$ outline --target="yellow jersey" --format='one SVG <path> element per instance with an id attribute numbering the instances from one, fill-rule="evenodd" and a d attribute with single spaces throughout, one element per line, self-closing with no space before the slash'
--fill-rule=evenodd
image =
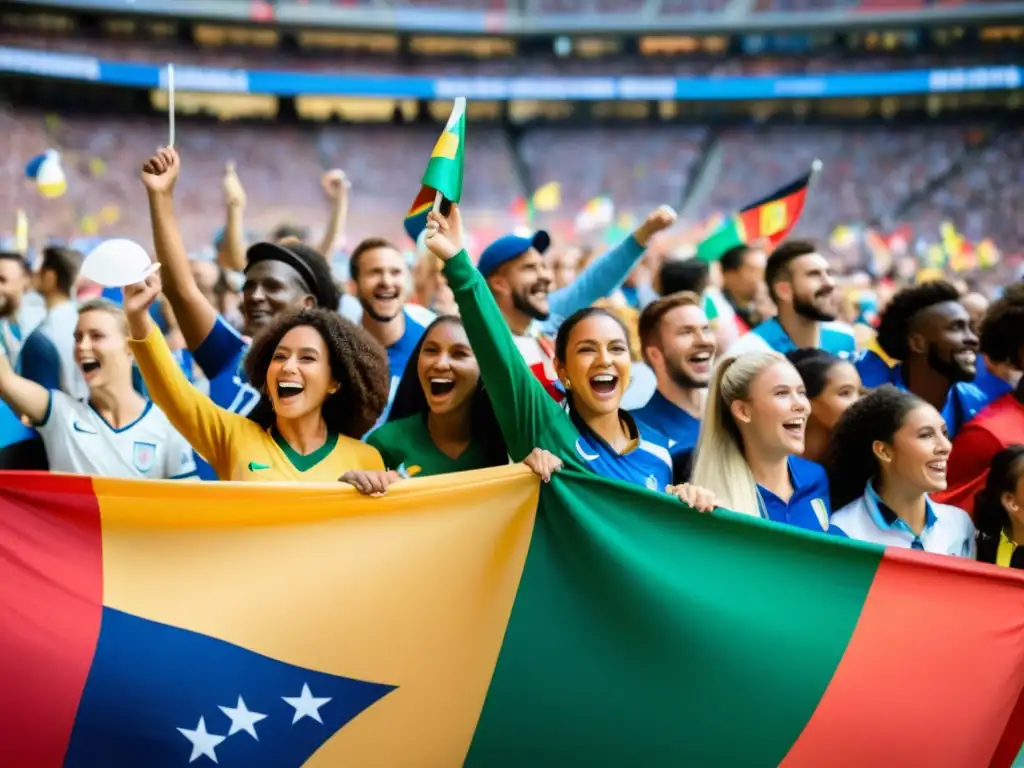
<path id="1" fill-rule="evenodd" d="M 298 454 L 272 427 L 266 430 L 247 418 L 222 409 L 190 384 L 178 366 L 161 332 L 155 327 L 145 340 L 130 340 L 130 345 L 152 401 L 162 410 L 174 427 L 211 466 L 220 480 L 255 482 L 333 482 L 348 470 L 385 470 L 383 459 L 376 449 L 358 440 L 343 435 L 330 435 L 322 447 L 307 455 Z"/>

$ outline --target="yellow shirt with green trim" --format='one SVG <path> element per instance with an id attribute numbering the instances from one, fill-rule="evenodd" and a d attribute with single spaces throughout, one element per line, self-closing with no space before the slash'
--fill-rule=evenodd
<path id="1" fill-rule="evenodd" d="M 210 465 L 221 481 L 276 482 L 334 482 L 348 470 L 384 470 L 384 462 L 376 449 L 356 439 L 339 435 L 329 435 L 326 443 L 311 454 L 299 455 L 273 428 L 265 430 L 247 418 L 222 409 L 189 383 L 172 355 L 161 332 L 155 327 L 145 340 L 130 340 L 130 345 L 152 401 L 162 410 L 174 427 Z"/>

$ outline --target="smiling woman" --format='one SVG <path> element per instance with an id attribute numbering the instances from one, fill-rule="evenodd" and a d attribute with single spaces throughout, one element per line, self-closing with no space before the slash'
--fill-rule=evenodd
<path id="1" fill-rule="evenodd" d="M 889 385 L 883 385 L 849 407 L 840 419 L 833 433 L 826 462 L 831 482 L 833 504 L 837 509 L 832 521 L 837 531 L 850 537 L 880 544 L 973 558 L 975 551 L 975 529 L 967 513 L 956 507 L 933 502 L 928 495 L 946 488 L 947 461 L 952 449 L 945 421 L 936 409 L 916 396 Z"/>
<path id="2" fill-rule="evenodd" d="M 254 341 L 245 365 L 251 382 L 264 396 L 248 419 L 221 408 L 189 385 L 175 365 L 162 335 L 149 318 L 147 309 L 160 290 L 159 279 L 155 276 L 125 290 L 125 308 L 132 337 L 131 346 L 152 397 L 164 410 L 170 420 L 223 480 L 257 481 L 329 482 L 350 471 L 383 472 L 385 468 L 378 452 L 358 439 L 382 412 L 388 396 L 387 360 L 383 349 L 363 331 L 327 309 L 304 309 L 280 315 Z"/>
<path id="3" fill-rule="evenodd" d="M 459 306 L 466 333 L 478 362 L 482 379 L 497 407 L 494 412 L 513 461 L 522 461 L 535 447 L 548 451 L 569 466 L 658 491 L 669 491 L 697 509 L 710 510 L 715 502 L 706 492 L 692 486 L 672 486 L 672 463 L 669 439 L 638 424 L 619 404 L 629 383 L 631 362 L 628 335 L 620 320 L 606 310 L 587 307 L 564 320 L 556 337 L 555 367 L 567 397 L 565 409 L 556 403 L 528 367 L 481 272 L 474 267 L 461 244 L 461 222 L 457 204 L 446 219 L 433 212 L 429 215 L 427 247 L 446 263 L 444 271 Z"/>
<path id="4" fill-rule="evenodd" d="M 491 401 L 483 386 L 479 367 L 460 319 L 453 316 L 441 316 L 430 325 L 414 351 L 399 385 L 387 422 L 368 436 L 367 442 L 380 451 L 388 468 L 401 471 L 408 476 L 427 476 L 508 464 L 508 451 L 501 434 Z"/>
<path id="5" fill-rule="evenodd" d="M 823 467 L 801 457 L 805 444 L 805 431 L 811 410 L 804 384 L 793 365 L 778 352 L 750 352 L 740 357 L 727 357 L 719 362 L 709 390 L 705 415 L 701 427 L 692 477 L 694 482 L 712 490 L 728 508 L 741 513 L 816 531 L 826 531 L 829 526 L 829 486 Z"/>

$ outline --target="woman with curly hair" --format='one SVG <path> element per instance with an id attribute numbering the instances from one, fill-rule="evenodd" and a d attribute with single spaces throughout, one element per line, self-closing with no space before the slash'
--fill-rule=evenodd
<path id="1" fill-rule="evenodd" d="M 367 436 L 367 443 L 379 450 L 388 468 L 401 471 L 408 476 L 427 476 L 508 464 L 508 454 L 492 404 L 483 386 L 479 367 L 460 319 L 451 315 L 439 317 L 430 324 L 412 354 L 399 385 L 386 423 Z"/>
<path id="2" fill-rule="evenodd" d="M 220 480 L 249 481 L 331 482 L 341 477 L 367 493 L 382 493 L 389 479 L 379 452 L 358 440 L 379 417 L 388 399 L 389 383 L 387 358 L 383 349 L 362 330 L 327 309 L 299 309 L 279 314 L 255 339 L 245 362 L 249 380 L 262 394 L 261 402 L 247 419 L 220 407 L 192 387 L 178 369 L 162 335 L 149 318 L 148 307 L 160 292 L 160 280 L 154 275 L 126 289 L 124 307 L 132 339 L 130 345 L 154 402 L 164 411 L 173 425 L 212 466 Z"/>
<path id="3" fill-rule="evenodd" d="M 852 538 L 884 545 L 973 558 L 975 551 L 975 530 L 964 510 L 932 501 L 929 494 L 946 488 L 946 471 L 951 445 L 945 420 L 935 408 L 918 397 L 889 385 L 883 385 L 849 407 L 839 420 L 833 432 L 826 462 L 832 496 L 832 531 Z"/>
<path id="4" fill-rule="evenodd" d="M 1024 445 L 1015 444 L 1000 451 L 994 456 L 984 489 L 978 494 L 974 503 L 976 525 L 978 530 L 977 553 L 978 561 L 1024 570 L 1024 549 L 1019 546 L 1024 543 Z"/>

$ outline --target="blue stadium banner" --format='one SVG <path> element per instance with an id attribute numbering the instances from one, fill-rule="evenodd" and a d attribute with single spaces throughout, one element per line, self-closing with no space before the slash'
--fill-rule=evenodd
<path id="1" fill-rule="evenodd" d="M 764 99 L 857 97 L 1017 89 L 1024 83 L 1024 67 L 1014 65 L 807 75 L 699 77 L 628 76 L 446 77 L 395 75 L 317 73 L 179 66 L 175 68 L 176 88 L 181 91 L 266 94 L 286 97 L 302 95 L 379 97 L 385 98 L 450 99 L 460 96 L 481 100 L 657 100 L 710 101 Z M 84 80 L 116 86 L 140 88 L 161 88 L 165 68 L 152 64 L 107 61 L 88 56 L 0 46 L 0 72 L 70 80 Z"/>

